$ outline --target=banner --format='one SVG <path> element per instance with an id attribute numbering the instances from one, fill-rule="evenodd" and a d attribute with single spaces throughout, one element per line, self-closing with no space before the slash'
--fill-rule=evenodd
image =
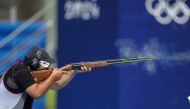
<path id="1" fill-rule="evenodd" d="M 190 63 L 189 59 L 190 54 L 189 50 L 190 46 L 190 35 L 189 37 L 190 32 L 189 9 L 190 3 L 186 0 L 141 0 L 143 1 L 135 0 L 120 0 L 119 7 L 119 37 L 115 44 L 118 48 L 119 55 L 122 57 L 141 56 L 155 56 L 159 59 L 157 61 L 146 63 L 141 63 L 130 65 L 123 66 L 119 67 L 120 69 L 120 75 L 119 82 L 120 86 L 119 93 L 119 103 L 120 109 L 190 109 L 189 99 L 190 93 L 190 88 L 189 84 L 190 80 L 190 71 L 189 67 Z"/>

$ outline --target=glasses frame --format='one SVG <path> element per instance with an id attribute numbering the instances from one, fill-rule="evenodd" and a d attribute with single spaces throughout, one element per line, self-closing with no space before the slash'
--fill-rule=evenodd
<path id="1" fill-rule="evenodd" d="M 49 68 L 50 64 L 49 62 L 45 61 L 41 61 L 43 60 L 39 61 L 40 66 L 44 67 L 45 68 Z"/>

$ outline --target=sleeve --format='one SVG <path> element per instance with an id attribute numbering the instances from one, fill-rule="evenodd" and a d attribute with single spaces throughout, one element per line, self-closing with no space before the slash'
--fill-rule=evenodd
<path id="1" fill-rule="evenodd" d="M 12 75 L 16 83 L 19 87 L 20 88 L 23 90 L 26 90 L 27 88 L 35 83 L 35 81 L 30 72 L 26 67 L 27 66 L 25 66 L 21 64 L 22 65 L 17 66 L 14 70 L 13 75 Z"/>

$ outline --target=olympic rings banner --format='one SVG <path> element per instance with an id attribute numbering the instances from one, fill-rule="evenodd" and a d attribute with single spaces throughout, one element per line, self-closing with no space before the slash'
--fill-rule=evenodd
<path id="1" fill-rule="evenodd" d="M 119 95 L 120 101 L 119 109 L 190 109 L 190 84 L 189 86 L 190 78 L 190 51 L 189 53 L 190 45 L 190 25 L 189 14 L 190 0 L 120 0 L 118 13 L 119 17 L 119 31 L 118 38 L 115 42 L 115 46 L 118 47 L 118 52 L 121 57 L 142 56 L 148 56 L 155 55 L 158 59 L 157 61 L 144 63 L 139 63 L 132 65 L 119 66 L 120 70 L 119 83 Z"/>

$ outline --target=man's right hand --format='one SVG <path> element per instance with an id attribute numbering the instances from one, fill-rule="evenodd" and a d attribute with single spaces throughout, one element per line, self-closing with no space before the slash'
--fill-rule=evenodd
<path id="1" fill-rule="evenodd" d="M 51 77 L 56 81 L 60 80 L 62 76 L 65 72 L 65 71 L 60 70 L 62 69 L 54 68 L 54 70 L 52 72 Z"/>

